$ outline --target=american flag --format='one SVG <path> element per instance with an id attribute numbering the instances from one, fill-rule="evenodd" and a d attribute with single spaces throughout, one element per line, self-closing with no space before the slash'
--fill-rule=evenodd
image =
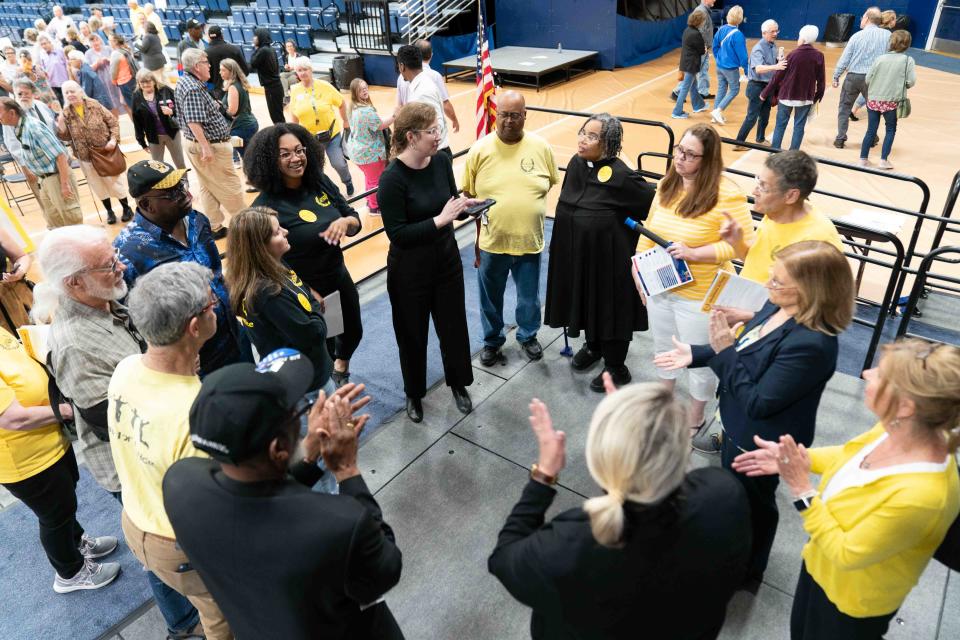
<path id="1" fill-rule="evenodd" d="M 485 28 L 482 10 L 483 0 L 479 0 L 478 6 L 477 55 L 477 65 L 476 80 L 477 84 L 476 127 L 476 138 L 479 139 L 495 129 L 497 111 L 492 67 L 490 59 L 487 39 L 485 35 Z"/>

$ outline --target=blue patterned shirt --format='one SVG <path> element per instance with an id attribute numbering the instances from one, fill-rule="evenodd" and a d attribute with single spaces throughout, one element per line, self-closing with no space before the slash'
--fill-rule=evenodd
<path id="1" fill-rule="evenodd" d="M 888 51 L 891 32 L 869 23 L 865 28 L 852 36 L 846 46 L 833 74 L 833 80 L 838 81 L 843 72 L 862 74 L 868 73 L 874 61 Z"/>
<path id="2" fill-rule="evenodd" d="M 209 222 L 205 215 L 193 210 L 185 217 L 187 244 L 182 243 L 171 235 L 144 217 L 138 210 L 134 218 L 116 237 L 113 244 L 120 252 L 120 259 L 127 268 L 123 275 L 128 286 L 132 287 L 137 279 L 161 264 L 177 262 L 193 262 L 210 269 L 213 273 L 212 289 L 219 302 L 216 308 L 217 320 L 217 333 L 202 346 L 200 353 L 201 377 L 225 365 L 245 359 L 241 355 L 239 326 L 230 308 L 229 296 L 224 279 L 219 251 L 213 239 Z"/>
<path id="3" fill-rule="evenodd" d="M 32 116 L 26 116 L 21 118 L 19 123 L 14 128 L 14 136 L 20 144 L 19 154 L 12 150 L 17 160 L 31 172 L 39 176 L 46 176 L 57 172 L 56 159 L 62 154 L 66 153 L 65 147 L 55 135 L 51 129 Z"/>
<path id="4" fill-rule="evenodd" d="M 765 83 L 771 81 L 775 71 L 769 71 L 761 74 L 757 72 L 756 67 L 773 65 L 777 64 L 777 59 L 778 49 L 776 44 L 765 40 L 761 38 L 752 48 L 749 60 L 748 80 L 757 81 Z"/>

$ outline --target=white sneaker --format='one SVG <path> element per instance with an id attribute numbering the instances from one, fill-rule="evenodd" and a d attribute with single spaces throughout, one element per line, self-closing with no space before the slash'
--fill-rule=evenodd
<path id="1" fill-rule="evenodd" d="M 893 170 L 893 165 L 889 161 L 885 160 L 880 160 L 877 166 L 878 169 L 885 170 Z"/>
<path id="2" fill-rule="evenodd" d="M 696 109 L 693 110 L 693 113 L 699 113 L 711 110 L 709 106 L 705 104 L 703 107 Z"/>
<path id="3" fill-rule="evenodd" d="M 721 125 L 725 125 L 726 123 L 724 119 L 721 111 L 717 108 L 711 111 L 711 115 L 712 121 Z"/>
<path id="4" fill-rule="evenodd" d="M 56 593 L 62 594 L 80 590 L 91 590 L 101 588 L 111 583 L 119 575 L 121 568 L 120 563 L 97 563 L 85 558 L 83 566 L 77 574 L 68 580 L 56 575 L 53 588 Z"/>
<path id="5" fill-rule="evenodd" d="M 79 548 L 82 555 L 89 560 L 97 559 L 105 556 L 115 551 L 118 545 L 117 538 L 110 536 L 105 536 L 93 538 L 83 534 Z"/>

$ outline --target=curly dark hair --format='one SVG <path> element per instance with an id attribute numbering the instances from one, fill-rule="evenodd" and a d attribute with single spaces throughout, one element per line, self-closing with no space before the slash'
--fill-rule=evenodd
<path id="1" fill-rule="evenodd" d="M 306 149 L 307 160 L 302 183 L 303 187 L 308 189 L 321 190 L 321 178 L 323 174 L 325 157 L 322 146 L 307 129 L 300 125 L 292 123 L 282 123 L 259 130 L 248 142 L 244 153 L 243 168 L 248 182 L 263 193 L 278 194 L 284 190 L 284 183 L 279 168 L 279 138 L 286 134 L 294 135 Z"/>

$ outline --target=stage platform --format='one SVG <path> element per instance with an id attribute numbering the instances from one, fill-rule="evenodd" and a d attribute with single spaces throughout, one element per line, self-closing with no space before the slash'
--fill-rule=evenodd
<path id="1" fill-rule="evenodd" d="M 501 75 L 501 82 L 523 86 L 534 87 L 539 91 L 545 85 L 541 82 L 545 76 L 557 72 L 565 73 L 564 81 L 594 70 L 593 65 L 588 68 L 577 68 L 577 66 L 589 61 L 593 62 L 598 56 L 598 51 L 574 50 L 564 50 L 560 52 L 555 49 L 508 46 L 490 50 L 490 56 L 493 70 Z M 476 73 L 476 56 L 472 55 L 443 63 L 445 79 L 467 77 L 472 81 Z M 533 83 L 509 78 L 509 75 L 535 79 Z"/>

